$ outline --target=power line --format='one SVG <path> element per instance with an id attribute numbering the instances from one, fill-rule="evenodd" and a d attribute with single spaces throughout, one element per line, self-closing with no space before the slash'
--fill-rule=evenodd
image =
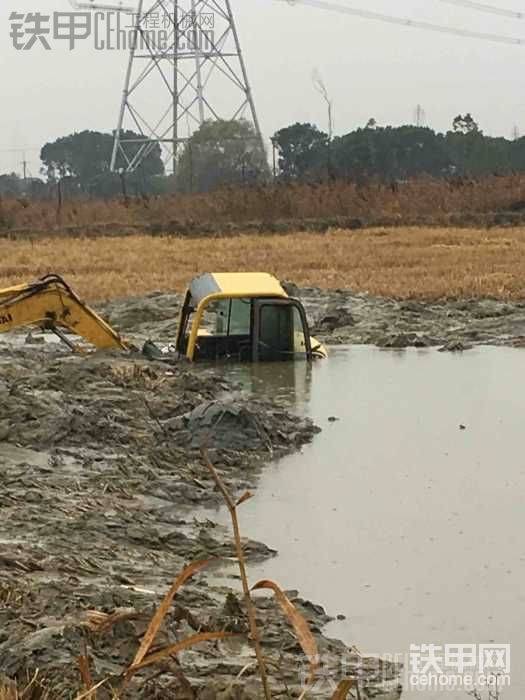
<path id="1" fill-rule="evenodd" d="M 490 5 L 472 0 L 440 0 L 441 2 L 458 6 L 461 6 L 470 9 L 481 12 L 495 14 L 506 18 L 525 20 L 525 12 L 516 11 L 504 8 L 500 8 Z"/>
<path id="2" fill-rule="evenodd" d="M 23 147 L 19 148 L 0 148 L 0 153 L 22 153 L 26 151 L 39 151 L 42 149 L 39 147 Z"/>
<path id="3" fill-rule="evenodd" d="M 496 34 L 479 32 L 466 29 L 445 26 L 423 21 L 389 15 L 372 11 L 349 7 L 322 0 L 278 0 L 282 2 L 286 2 L 291 5 L 308 5 L 320 9 L 338 13 L 391 24 L 399 26 L 430 31 L 438 33 L 482 40 L 498 43 L 519 46 L 525 46 L 525 39 Z"/>

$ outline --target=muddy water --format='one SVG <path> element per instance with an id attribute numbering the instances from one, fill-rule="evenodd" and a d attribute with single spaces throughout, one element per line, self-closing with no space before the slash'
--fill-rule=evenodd
<path id="1" fill-rule="evenodd" d="M 244 533 L 280 550 L 277 558 L 252 569 L 252 577 L 272 577 L 289 587 L 299 587 L 304 596 L 324 604 L 330 614 L 345 614 L 346 620 L 332 623 L 328 632 L 370 654 L 407 654 L 410 644 L 499 643 L 512 644 L 512 686 L 502 694 L 503 700 L 521 700 L 525 695 L 523 661 L 525 649 L 525 548 L 523 540 L 525 517 L 523 490 L 525 478 L 525 351 L 502 348 L 480 348 L 461 354 L 439 353 L 433 350 L 385 351 L 356 347 L 334 351 L 329 361 L 317 364 L 310 371 L 304 366 L 241 368 L 235 374 L 246 386 L 280 395 L 323 427 L 323 432 L 299 455 L 287 457 L 266 471 L 254 500 L 242 509 Z M 411 692 L 403 697 L 420 698 L 467 697 L 465 692 Z"/>

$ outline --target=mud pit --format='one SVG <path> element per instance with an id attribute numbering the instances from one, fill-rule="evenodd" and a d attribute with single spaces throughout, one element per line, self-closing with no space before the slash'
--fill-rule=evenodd
<path id="1" fill-rule="evenodd" d="M 51 698 L 73 698 L 80 687 L 77 659 L 86 644 L 95 679 L 116 678 L 133 657 L 152 612 L 178 572 L 191 560 L 234 554 L 229 533 L 213 521 L 194 518 L 193 509 L 218 503 L 218 495 L 200 459 L 199 445 L 206 441 L 211 457 L 236 495 L 255 485 L 263 464 L 312 440 L 317 429 L 311 422 L 293 415 L 278 401 L 245 394 L 213 368 L 191 368 L 105 354 L 74 358 L 58 344 L 44 344 L 38 331 L 27 338 L 23 333 L 0 343 L 0 458 L 3 478 L 0 499 L 4 523 L 0 541 L 0 669 L 7 677 L 23 679 L 38 669 L 43 684 L 51 688 Z M 331 343 L 370 343 L 385 347 L 438 345 L 454 351 L 475 343 L 520 344 L 525 331 L 525 305 L 486 301 L 427 304 L 378 299 L 336 291 L 327 294 L 314 289 L 300 291 L 317 337 Z M 197 647 L 180 655 L 181 667 L 194 690 L 188 690 L 173 662 L 136 676 L 125 697 L 261 698 L 253 668 L 236 684 L 235 677 L 253 658 L 247 645 L 222 643 Z M 170 644 L 197 631 L 246 630 L 245 611 L 230 589 L 209 575 L 199 575 L 178 594 L 157 642 Z M 162 344 L 174 341 L 179 296 L 154 294 L 144 298 L 113 302 L 101 310 L 123 334 L 138 343 L 150 338 Z M 292 697 L 298 695 L 305 658 L 273 601 L 263 598 L 258 603 L 266 656 L 279 660 L 279 672 L 271 670 L 272 686 L 280 692 L 286 683 Z M 356 653 L 322 635 L 322 626 L 330 619 L 322 609 L 293 595 L 294 600 L 313 626 L 327 670 L 340 668 L 341 657 L 357 665 Z M 399 697 L 397 668 L 367 659 L 362 665 L 362 697 Z M 87 623 L 90 609 L 108 613 L 124 610 L 123 619 L 105 633 L 94 632 Z M 247 541 L 247 557 L 254 563 L 275 553 L 262 543 Z M 98 697 L 109 696 L 109 690 L 102 688 Z"/>
<path id="2" fill-rule="evenodd" d="M 305 306 L 312 330 L 316 336 L 324 342 L 337 345 L 367 344 L 388 348 L 421 347 L 435 347 L 450 351 L 465 349 L 476 345 L 525 346 L 525 301 L 509 302 L 490 299 L 473 299 L 426 302 L 411 300 L 402 301 L 343 290 L 322 290 L 315 288 L 299 288 L 291 282 L 282 282 L 290 295 L 300 297 Z M 143 298 L 112 302 L 103 307 L 102 311 L 124 334 L 132 333 L 134 339 L 141 340 L 152 338 L 169 344 L 174 341 L 181 299 L 180 295 L 155 293 Z"/>
<path id="3" fill-rule="evenodd" d="M 437 347 L 445 351 L 458 351 L 477 345 L 497 345 L 520 346 L 525 344 L 525 302 L 505 302 L 489 299 L 479 299 L 437 302 L 405 301 L 374 297 L 364 294 L 355 294 L 342 290 L 327 293 L 316 289 L 297 290 L 309 311 L 314 333 L 324 341 L 331 344 L 369 344 L 384 348 L 427 347 Z"/>
<path id="4" fill-rule="evenodd" d="M 201 463 L 199 446 L 207 443 L 210 456 L 235 495 L 255 486 L 262 466 L 272 458 L 298 449 L 313 438 L 318 429 L 308 420 L 298 418 L 276 402 L 244 394 L 212 368 L 191 368 L 109 354 L 74 356 L 55 343 L 44 342 L 40 332 L 12 336 L 0 345 L 0 461 L 2 465 L 0 559 L 0 670 L 7 679 L 18 679 L 20 686 L 38 670 L 38 683 L 49 690 L 51 698 L 74 698 L 81 687 L 77 658 L 86 648 L 95 680 L 110 679 L 98 692 L 98 698 L 111 697 L 110 688 L 133 658 L 154 610 L 176 576 L 188 562 L 212 556 L 233 556 L 230 532 L 210 520 L 194 518 L 194 508 L 220 502 L 210 476 Z M 184 678 L 173 660 L 136 675 L 126 691 L 126 697 L 223 698 L 257 698 L 262 696 L 253 666 L 236 682 L 236 677 L 254 658 L 249 645 L 236 641 L 201 645 L 179 656 Z M 248 630 L 244 608 L 232 588 L 207 573 L 197 576 L 179 592 L 156 641 L 163 647 L 200 631 Z M 258 609 L 266 655 L 279 663 L 269 671 L 275 693 L 287 686 L 292 697 L 298 695 L 306 666 L 300 647 L 272 599 L 259 596 Z M 329 618 L 323 609 L 290 593 L 293 600 L 310 621 L 328 669 L 339 670 L 341 656 L 361 668 L 364 696 L 399 697 L 396 667 L 371 660 L 360 661 L 355 652 L 321 634 Z M 158 341 L 173 339 L 175 297 L 152 297 L 113 304 L 106 309 L 115 325 L 136 342 L 151 336 Z M 94 630 L 91 611 L 123 615 L 109 630 Z M 276 554 L 263 543 L 246 541 L 247 560 L 254 562 Z"/>

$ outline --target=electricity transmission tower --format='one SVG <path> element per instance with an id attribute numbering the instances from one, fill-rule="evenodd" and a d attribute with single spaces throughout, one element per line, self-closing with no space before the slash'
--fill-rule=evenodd
<path id="1" fill-rule="evenodd" d="M 175 173 L 178 149 L 205 120 L 230 120 L 247 119 L 253 126 L 256 138 L 263 145 L 258 118 L 231 6 L 230 0 L 140 0 L 134 18 L 129 59 L 112 154 L 111 169 L 115 170 L 119 161 L 127 172 L 135 171 L 153 149 L 160 145 L 165 165 Z M 131 130 L 136 136 L 125 135 Z"/>
<path id="2" fill-rule="evenodd" d="M 414 115 L 415 123 L 417 127 L 421 127 L 425 125 L 426 119 L 426 115 L 425 111 L 419 103 L 414 110 Z"/>

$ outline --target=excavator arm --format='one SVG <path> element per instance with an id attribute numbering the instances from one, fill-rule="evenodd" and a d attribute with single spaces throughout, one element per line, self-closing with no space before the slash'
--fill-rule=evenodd
<path id="1" fill-rule="evenodd" d="M 60 276 L 53 274 L 44 277 L 36 282 L 0 290 L 0 333 L 11 331 L 17 328 L 34 325 L 53 331 L 73 349 L 77 349 L 64 334 L 64 328 L 83 338 L 98 349 L 114 349 L 127 350 L 131 349 L 115 330 L 82 301 Z"/>

